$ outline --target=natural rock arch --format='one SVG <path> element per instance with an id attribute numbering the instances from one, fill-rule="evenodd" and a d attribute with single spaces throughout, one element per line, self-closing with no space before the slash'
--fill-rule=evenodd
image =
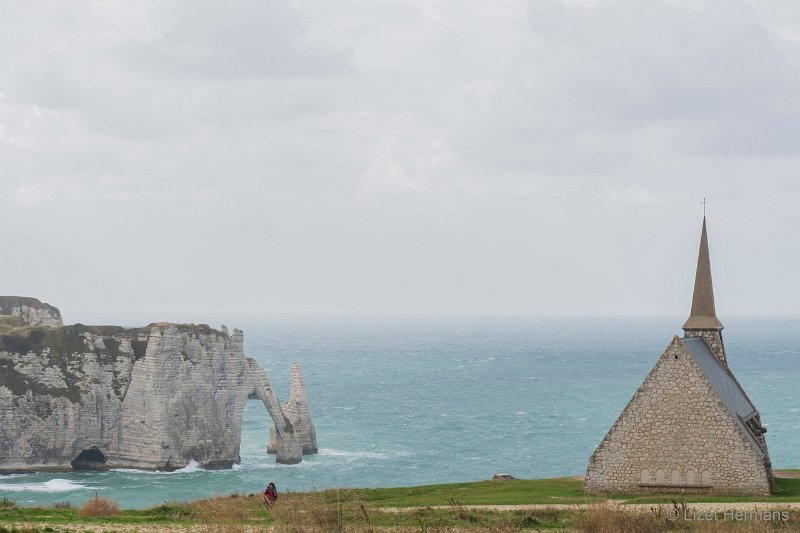
<path id="1" fill-rule="evenodd" d="M 272 419 L 272 423 L 270 437 L 274 432 L 275 438 L 274 444 L 277 462 L 285 464 L 292 464 L 302 462 L 303 450 L 294 426 L 282 408 L 278 397 L 267 380 L 260 368 L 253 360 L 249 360 L 252 366 L 257 367 L 253 370 L 254 376 L 253 390 L 248 394 L 248 398 L 261 400 L 266 408 L 267 412 Z M 241 418 L 244 406 L 242 406 L 239 424 L 241 429 Z"/>
<path id="2" fill-rule="evenodd" d="M 231 335 L 223 325 L 221 332 L 204 325 L 158 323 L 142 328 L 126 329 L 112 326 L 90 327 L 79 325 L 45 329 L 42 338 L 19 349 L 0 339 L 0 471 L 68 470 L 75 468 L 106 469 L 110 468 L 179 469 L 194 461 L 207 468 L 228 468 L 240 461 L 241 425 L 244 406 L 250 397 L 262 401 L 276 430 L 276 462 L 290 464 L 302 461 L 303 447 L 297 427 L 282 406 L 263 369 L 243 352 L 243 332 L 235 329 Z"/>

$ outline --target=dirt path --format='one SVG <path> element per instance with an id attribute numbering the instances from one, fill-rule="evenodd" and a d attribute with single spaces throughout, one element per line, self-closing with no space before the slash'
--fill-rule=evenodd
<path id="1" fill-rule="evenodd" d="M 664 503 L 628 504 L 619 500 L 606 500 L 608 501 L 583 504 L 539 504 L 517 505 L 460 505 L 460 509 L 469 510 L 514 511 L 549 510 L 553 509 L 570 510 L 583 510 L 603 507 L 634 511 L 649 510 L 655 508 L 672 508 L 672 504 Z M 800 502 L 754 502 L 704 503 L 687 503 L 687 508 L 700 512 L 752 511 L 757 510 L 800 510 Z M 425 509 L 452 510 L 454 506 L 426 506 L 424 507 L 389 508 L 375 508 L 376 511 L 391 513 L 402 513 Z"/>

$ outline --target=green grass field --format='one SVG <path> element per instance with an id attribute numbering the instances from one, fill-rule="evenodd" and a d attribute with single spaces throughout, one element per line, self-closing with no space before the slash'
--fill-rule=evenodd
<path id="1" fill-rule="evenodd" d="M 601 496 L 582 494 L 582 482 L 576 478 L 554 478 L 556 479 L 488 481 L 395 488 L 359 489 L 339 490 L 339 496 L 363 501 L 373 507 L 409 507 L 449 505 L 453 499 L 463 505 L 511 505 L 532 504 L 589 503 L 606 499 Z M 323 493 L 328 501 L 336 501 L 336 490 L 328 490 Z"/>
<path id="2" fill-rule="evenodd" d="M 688 502 L 800 502 L 800 478 L 776 478 L 776 492 L 769 496 L 710 496 L 691 494 L 588 494 L 582 493 L 582 480 L 576 477 L 530 480 L 486 481 L 401 488 L 339 490 L 339 496 L 360 500 L 374 507 L 408 507 L 449 505 L 451 499 L 463 505 L 488 505 L 585 504 L 613 499 L 628 503 L 670 503 L 674 500 Z M 327 490 L 323 493 L 328 501 L 335 501 L 336 491 Z"/>

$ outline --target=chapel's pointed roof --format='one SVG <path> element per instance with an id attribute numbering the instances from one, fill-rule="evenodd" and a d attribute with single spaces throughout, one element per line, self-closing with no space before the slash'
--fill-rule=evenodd
<path id="1" fill-rule="evenodd" d="M 766 444 L 758 440 L 751 429 L 745 422 L 759 415 L 759 414 L 744 390 L 731 372 L 711 352 L 702 338 L 698 337 L 690 337 L 678 340 L 690 353 L 712 387 L 724 404 L 732 416 L 733 421 L 760 454 L 766 453 Z"/>
<path id="2" fill-rule="evenodd" d="M 705 329 L 720 330 L 724 327 L 716 316 L 708 244 L 705 215 L 704 215 L 697 264 L 693 297 L 690 317 L 683 326 L 683 330 L 701 330 Z"/>

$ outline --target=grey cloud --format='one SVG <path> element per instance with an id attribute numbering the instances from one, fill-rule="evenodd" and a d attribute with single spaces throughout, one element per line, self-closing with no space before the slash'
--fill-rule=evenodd
<path id="1" fill-rule="evenodd" d="M 680 8 L 657 2 L 617 2 L 601 0 L 590 7 L 572 8 L 556 1 L 531 2 L 528 13 L 531 30 L 527 46 L 521 46 L 515 70 L 502 80 L 472 81 L 482 90 L 460 90 L 456 106 L 475 111 L 461 114 L 456 134 L 464 143 L 463 151 L 477 158 L 473 161 L 494 169 L 507 164 L 547 171 L 611 170 L 640 137 L 656 138 L 682 153 L 738 156 L 745 151 L 755 155 L 790 154 L 797 148 L 794 127 L 800 122 L 795 95 L 800 87 L 796 69 L 800 61 L 797 47 L 771 32 L 752 11 L 740 2 L 707 2 L 699 10 Z M 483 151 L 487 138 L 498 140 Z"/>
<path id="2" fill-rule="evenodd" d="M 251 0 L 237 0 L 223 3 L 211 1 L 180 2 L 176 1 L 154 3 L 151 14 L 155 29 L 138 44 L 134 44 L 122 51 L 145 70 L 166 78 L 184 76 L 216 79 L 223 78 L 291 77 L 295 76 L 315 78 L 349 73 L 349 57 L 347 49 L 341 49 L 334 43 L 317 42 L 306 32 L 300 19 L 290 3 L 280 0 L 266 2 Z"/>
<path id="3" fill-rule="evenodd" d="M 238 2 L 221 4 L 213 2 L 147 2 L 132 4 L 125 9 L 101 3 L 66 7 L 59 11 L 63 16 L 48 13 L 47 7 L 14 7 L 9 11 L 20 20 L 8 16 L 0 28 L 17 37 L 7 43 L 9 51 L 0 61 L 6 73 L 1 87 L 12 103 L 33 105 L 74 115 L 77 125 L 84 125 L 103 135 L 142 138 L 184 134 L 200 124 L 224 125 L 290 119 L 300 114 L 327 112 L 333 103 L 328 91 L 287 79 L 285 86 L 274 80 L 290 78 L 341 76 L 349 71 L 347 51 L 309 38 L 290 5 L 282 2 Z"/>
<path id="4" fill-rule="evenodd" d="M 736 132 L 744 128 L 760 130 L 760 134 L 780 136 L 785 130 L 787 112 L 792 114 L 791 120 L 797 123 L 796 108 L 793 104 L 800 82 L 797 75 L 798 49 L 769 30 L 748 6 L 741 2 L 716 0 L 702 3 L 698 10 L 675 7 L 657 2 L 612 1 L 600 0 L 588 13 L 562 8 L 531 13 L 531 25 L 538 33 L 546 35 L 551 46 L 562 50 L 557 56 L 572 61 L 567 67 L 568 78 L 561 77 L 559 87 L 562 98 L 571 103 L 578 115 L 586 117 L 590 129 L 593 121 L 601 127 L 629 131 L 655 121 L 685 122 L 681 125 L 685 133 L 694 130 L 699 123 L 707 127 L 704 136 L 707 144 L 728 144 L 730 154 L 740 153 L 747 142 L 736 142 Z M 697 147 L 693 139 L 687 146 Z M 708 31 L 713 20 L 714 32 Z"/>
<path id="5" fill-rule="evenodd" d="M 154 0 L 127 4 L 4 2 L 0 31 L 0 220 L 15 254 L 0 261 L 6 291 L 36 295 L 70 309 L 236 309 L 254 312 L 393 312 L 553 313 L 686 312 L 695 246 L 700 198 L 708 196 L 720 308 L 730 312 L 790 312 L 794 298 L 771 294 L 770 286 L 793 287 L 795 252 L 784 247 L 798 221 L 794 199 L 798 193 L 798 28 L 787 1 L 619 0 L 386 1 L 175 3 Z M 763 288 L 748 283 L 774 249 L 780 249 Z"/>

